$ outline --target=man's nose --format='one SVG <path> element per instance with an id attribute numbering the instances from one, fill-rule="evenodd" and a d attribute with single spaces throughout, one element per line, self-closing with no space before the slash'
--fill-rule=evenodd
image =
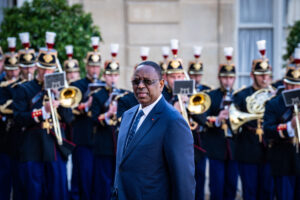
<path id="1" fill-rule="evenodd" d="M 141 80 L 138 85 L 138 88 L 142 88 L 145 87 L 144 81 L 142 80 Z"/>

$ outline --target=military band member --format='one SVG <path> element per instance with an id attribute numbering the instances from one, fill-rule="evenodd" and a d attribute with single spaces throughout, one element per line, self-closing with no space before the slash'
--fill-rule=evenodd
<path id="1" fill-rule="evenodd" d="M 93 174 L 93 162 L 94 158 L 92 150 L 93 144 L 93 123 L 90 112 L 90 108 L 92 104 L 92 91 L 90 86 L 94 83 L 97 84 L 99 83 L 99 79 L 101 62 L 101 56 L 98 50 L 99 41 L 99 37 L 92 37 L 92 43 L 95 50 L 87 53 L 86 62 L 86 77 L 70 84 L 78 88 L 79 88 L 83 96 L 81 102 L 77 108 L 73 109 L 74 119 L 71 124 L 73 141 L 76 145 L 76 147 L 72 155 L 72 159 L 73 165 L 72 174 L 71 195 L 72 199 L 91 199 L 92 188 Z"/>
<path id="2" fill-rule="evenodd" d="M 79 60 L 73 59 L 73 47 L 72 45 L 68 45 L 64 48 L 66 49 L 66 53 L 68 58 L 65 62 L 64 60 L 64 70 L 66 73 L 66 77 L 69 84 L 76 81 L 80 79 L 80 69 L 78 61 Z"/>
<path id="3" fill-rule="evenodd" d="M 69 123 L 72 118 L 72 114 L 71 109 L 64 108 L 59 105 L 59 101 L 54 99 L 56 91 L 50 94 L 54 96 L 49 97 L 43 87 L 44 79 L 44 75 L 52 73 L 56 70 L 57 51 L 44 48 L 39 51 L 37 67 L 37 76 L 35 79 L 18 86 L 16 93 L 18 94 L 14 100 L 14 116 L 16 124 L 21 127 L 24 132 L 20 147 L 21 175 L 20 179 L 23 184 L 21 189 L 22 195 L 22 199 L 68 199 L 68 195 L 66 169 L 66 160 L 72 149 L 67 148 L 73 146 L 73 144 L 63 139 L 63 145 L 58 144 L 58 138 L 55 134 L 53 120 L 49 98 L 52 98 L 53 109 L 57 109 L 58 116 L 56 116 L 59 120 L 62 136 L 64 138 L 64 123 Z"/>
<path id="4" fill-rule="evenodd" d="M 182 60 L 177 57 L 178 45 L 178 40 L 171 40 L 171 46 L 173 57 L 168 64 L 166 76 L 166 80 L 168 84 L 165 86 L 162 93 L 167 101 L 171 104 L 180 112 L 182 112 L 179 103 L 177 95 L 173 95 L 174 87 L 174 82 L 177 80 L 182 80 L 186 79 L 183 67 Z M 196 184 L 195 199 L 200 200 L 204 199 L 205 174 L 206 160 L 205 151 L 203 148 L 202 139 L 200 133 L 202 131 L 202 127 L 198 127 L 193 130 L 194 143 L 195 165 L 195 174 Z M 201 115 L 197 115 L 189 115 L 199 124 L 205 119 Z M 199 74 L 202 69 L 194 68 L 193 65 L 189 65 L 189 70 Z M 184 103 L 188 102 L 188 97 L 184 96 L 181 96 Z"/>
<path id="5" fill-rule="evenodd" d="M 0 133 L 1 131 L 0 140 L 0 199 L 10 199 L 10 194 L 12 185 L 13 177 L 13 166 L 12 154 L 11 150 L 13 150 L 12 145 L 11 147 L 12 142 L 10 133 L 13 126 L 13 122 L 12 99 L 11 87 L 18 79 L 19 70 L 18 61 L 18 54 L 13 51 L 5 54 L 4 63 L 4 69 L 6 73 L 5 80 L 0 83 Z"/>
<path id="6" fill-rule="evenodd" d="M 273 199 L 273 180 L 270 173 L 270 167 L 266 160 L 267 141 L 263 132 L 261 119 L 257 120 L 253 120 L 246 123 L 239 128 L 236 138 L 236 145 L 235 156 L 239 166 L 239 171 L 242 183 L 243 193 L 243 199 Z M 253 60 L 251 73 L 251 77 L 253 81 L 252 85 L 238 92 L 234 96 L 234 104 L 241 112 L 249 113 L 246 99 L 260 89 L 269 88 L 270 84 L 271 67 L 267 58 L 263 57 L 260 59 Z"/>
<path id="7" fill-rule="evenodd" d="M 220 87 L 208 93 L 211 99 L 211 105 L 209 109 L 206 113 L 207 119 L 207 129 L 204 136 L 204 149 L 206 150 L 209 161 L 209 177 L 210 199 L 230 199 L 235 200 L 238 176 L 238 164 L 234 159 L 235 139 L 229 123 L 229 107 L 232 101 L 233 86 L 235 81 L 236 72 L 234 63 L 233 65 L 230 58 L 225 64 L 220 64 L 218 72 L 218 76 Z M 230 51 L 232 56 L 232 48 L 230 47 L 225 49 L 225 51 Z"/>
<path id="8" fill-rule="evenodd" d="M 22 193 L 20 189 L 22 184 L 21 185 L 20 173 L 21 169 L 21 165 L 19 160 L 20 158 L 20 146 L 22 142 L 23 132 L 20 127 L 16 126 L 13 117 L 12 113 L 6 116 L 8 124 L 7 122 L 7 127 L 9 131 L 9 139 L 8 143 L 10 147 L 10 154 L 12 158 L 13 164 L 12 168 L 13 172 L 13 195 L 14 199 L 22 199 Z M 36 69 L 36 57 L 35 50 L 27 48 L 27 46 L 23 46 L 27 49 L 22 49 L 18 51 L 18 57 L 19 55 L 18 63 L 20 70 L 20 78 L 14 83 L 9 86 L 5 89 L 6 93 L 5 96 L 7 101 L 5 102 L 12 101 L 12 103 L 18 94 L 16 92 L 18 87 L 22 84 L 26 83 L 34 78 L 34 73 Z M 12 106 L 8 106 L 9 109 L 13 109 Z M 21 39 L 23 44 L 22 37 Z M 25 33 L 20 33 L 23 34 Z"/>
<path id="9" fill-rule="evenodd" d="M 117 116 L 116 118 L 117 107 L 116 102 L 114 98 L 121 93 L 126 92 L 123 90 L 121 90 L 116 87 L 116 84 L 119 78 L 120 70 L 120 65 L 118 61 L 114 58 L 105 62 L 103 77 L 107 86 L 93 95 L 93 101 L 91 109 L 92 115 L 93 120 L 95 125 L 94 140 L 94 148 L 93 148 L 95 157 L 94 160 L 94 172 L 93 199 L 111 200 L 111 189 L 113 185 L 115 169 L 116 136 L 117 124 Z"/>
<path id="10" fill-rule="evenodd" d="M 200 200 L 205 198 L 204 191 L 205 180 L 206 158 L 206 151 L 203 147 L 203 134 L 205 122 L 205 116 L 202 114 L 193 114 L 189 113 L 190 116 L 194 121 L 198 123 L 196 128 L 192 128 L 193 137 L 194 141 L 195 173 L 196 185 L 196 200 Z M 189 63 L 188 72 L 190 79 L 195 81 L 195 92 L 207 91 L 211 89 L 209 86 L 204 85 L 200 83 L 203 73 L 203 64 L 200 59 L 201 52 L 203 47 L 195 46 L 194 49 L 194 54 L 195 60 L 190 62 Z"/>
<path id="11" fill-rule="evenodd" d="M 168 60 L 170 48 L 167 46 L 163 46 L 162 49 L 163 62 L 162 60 L 159 64 L 161 68 L 162 72 L 162 77 L 165 81 L 166 80 L 166 76 L 167 68 L 169 60 L 169 58 Z M 166 82 L 165 84 L 167 84 Z"/>
<path id="12" fill-rule="evenodd" d="M 266 107 L 264 117 L 264 123 L 263 125 L 266 137 L 270 140 L 269 149 L 269 157 L 272 175 L 274 176 L 276 199 L 280 200 L 287 199 L 300 199 L 300 160 L 299 147 L 298 138 L 296 138 L 296 117 L 300 117 L 295 115 L 293 107 L 286 107 L 282 94 L 279 94 L 266 103 Z M 285 90 L 298 89 L 300 88 L 300 67 L 290 64 L 287 69 L 284 79 Z"/>
<path id="13" fill-rule="evenodd" d="M 200 46 L 194 46 L 194 54 L 195 60 L 190 62 L 189 65 L 188 73 L 190 78 L 195 81 L 196 91 L 199 92 L 204 90 L 208 90 L 212 88 L 204 84 L 201 84 L 201 82 L 203 74 L 203 64 L 200 60 L 201 53 L 202 51 L 202 47 Z"/>
<path id="14" fill-rule="evenodd" d="M 171 42 L 171 48 L 173 56 L 173 58 L 168 62 L 166 74 L 166 78 L 167 84 L 165 84 L 164 88 L 162 93 L 166 100 L 167 101 L 179 109 L 177 95 L 173 95 L 174 86 L 174 82 L 177 80 L 184 80 L 185 78 L 184 70 L 183 67 L 183 63 L 182 59 L 178 58 L 178 54 L 177 56 L 178 50 L 178 42 L 180 42 L 176 39 L 172 39 Z"/>

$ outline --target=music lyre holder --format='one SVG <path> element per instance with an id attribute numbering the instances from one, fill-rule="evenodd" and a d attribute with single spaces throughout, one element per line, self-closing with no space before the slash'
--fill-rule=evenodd
<path id="1" fill-rule="evenodd" d="M 296 149 L 298 153 L 299 151 L 299 146 L 300 140 L 299 136 L 300 130 L 300 124 L 298 116 L 299 115 L 299 111 L 298 106 L 300 103 L 300 89 L 294 89 L 292 90 L 286 90 L 282 92 L 284 100 L 286 107 L 290 107 L 293 106 L 294 108 L 295 113 L 296 117 L 296 129 L 295 133 L 297 140 Z"/>

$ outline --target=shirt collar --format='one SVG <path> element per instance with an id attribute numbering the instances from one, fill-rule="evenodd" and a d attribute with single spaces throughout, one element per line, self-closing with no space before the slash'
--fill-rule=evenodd
<path id="1" fill-rule="evenodd" d="M 162 93 L 157 99 L 156 101 L 149 105 L 143 108 L 142 107 L 140 103 L 139 107 L 139 111 L 142 110 L 143 110 L 145 118 L 147 116 L 159 101 L 162 97 Z"/>

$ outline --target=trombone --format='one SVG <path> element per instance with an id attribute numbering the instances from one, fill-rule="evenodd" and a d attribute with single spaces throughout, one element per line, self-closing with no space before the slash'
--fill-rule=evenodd
<path id="1" fill-rule="evenodd" d="M 61 106 L 68 108 L 73 108 L 77 106 L 81 100 L 82 96 L 81 92 L 77 87 L 69 86 L 65 78 L 64 82 L 65 86 L 60 92 L 59 95 L 59 99 L 58 99 Z M 55 136 L 59 145 L 63 144 L 62 134 L 61 133 L 61 129 L 58 117 L 57 109 L 53 106 L 51 89 L 47 89 L 47 94 L 48 94 L 51 112 L 51 115 L 53 126 L 50 126 L 48 121 L 47 120 L 45 126 L 48 130 L 53 127 Z M 59 72 L 63 72 L 59 61 L 57 57 L 56 62 Z"/>
<path id="2" fill-rule="evenodd" d="M 74 108 L 78 106 L 82 98 L 82 94 L 79 88 L 73 86 L 69 86 L 69 85 L 65 78 L 65 87 L 60 91 L 59 95 L 59 99 L 60 105 L 66 108 Z M 63 72 L 60 62 L 57 57 L 57 61 L 56 61 L 58 69 L 60 73 Z"/>
<path id="3" fill-rule="evenodd" d="M 188 111 L 192 114 L 201 114 L 207 111 L 209 108 L 211 104 L 211 100 L 208 94 L 201 92 L 197 93 L 196 89 L 194 87 L 193 90 L 193 95 L 189 98 L 189 102 L 187 107 Z M 195 130 L 197 128 L 198 124 L 197 122 L 190 120 L 189 119 L 186 108 L 183 103 L 180 94 L 177 94 L 179 104 L 181 112 L 184 118 L 190 126 L 191 130 Z M 190 80 L 190 78 L 188 74 L 184 71 L 185 78 L 186 80 Z"/>

